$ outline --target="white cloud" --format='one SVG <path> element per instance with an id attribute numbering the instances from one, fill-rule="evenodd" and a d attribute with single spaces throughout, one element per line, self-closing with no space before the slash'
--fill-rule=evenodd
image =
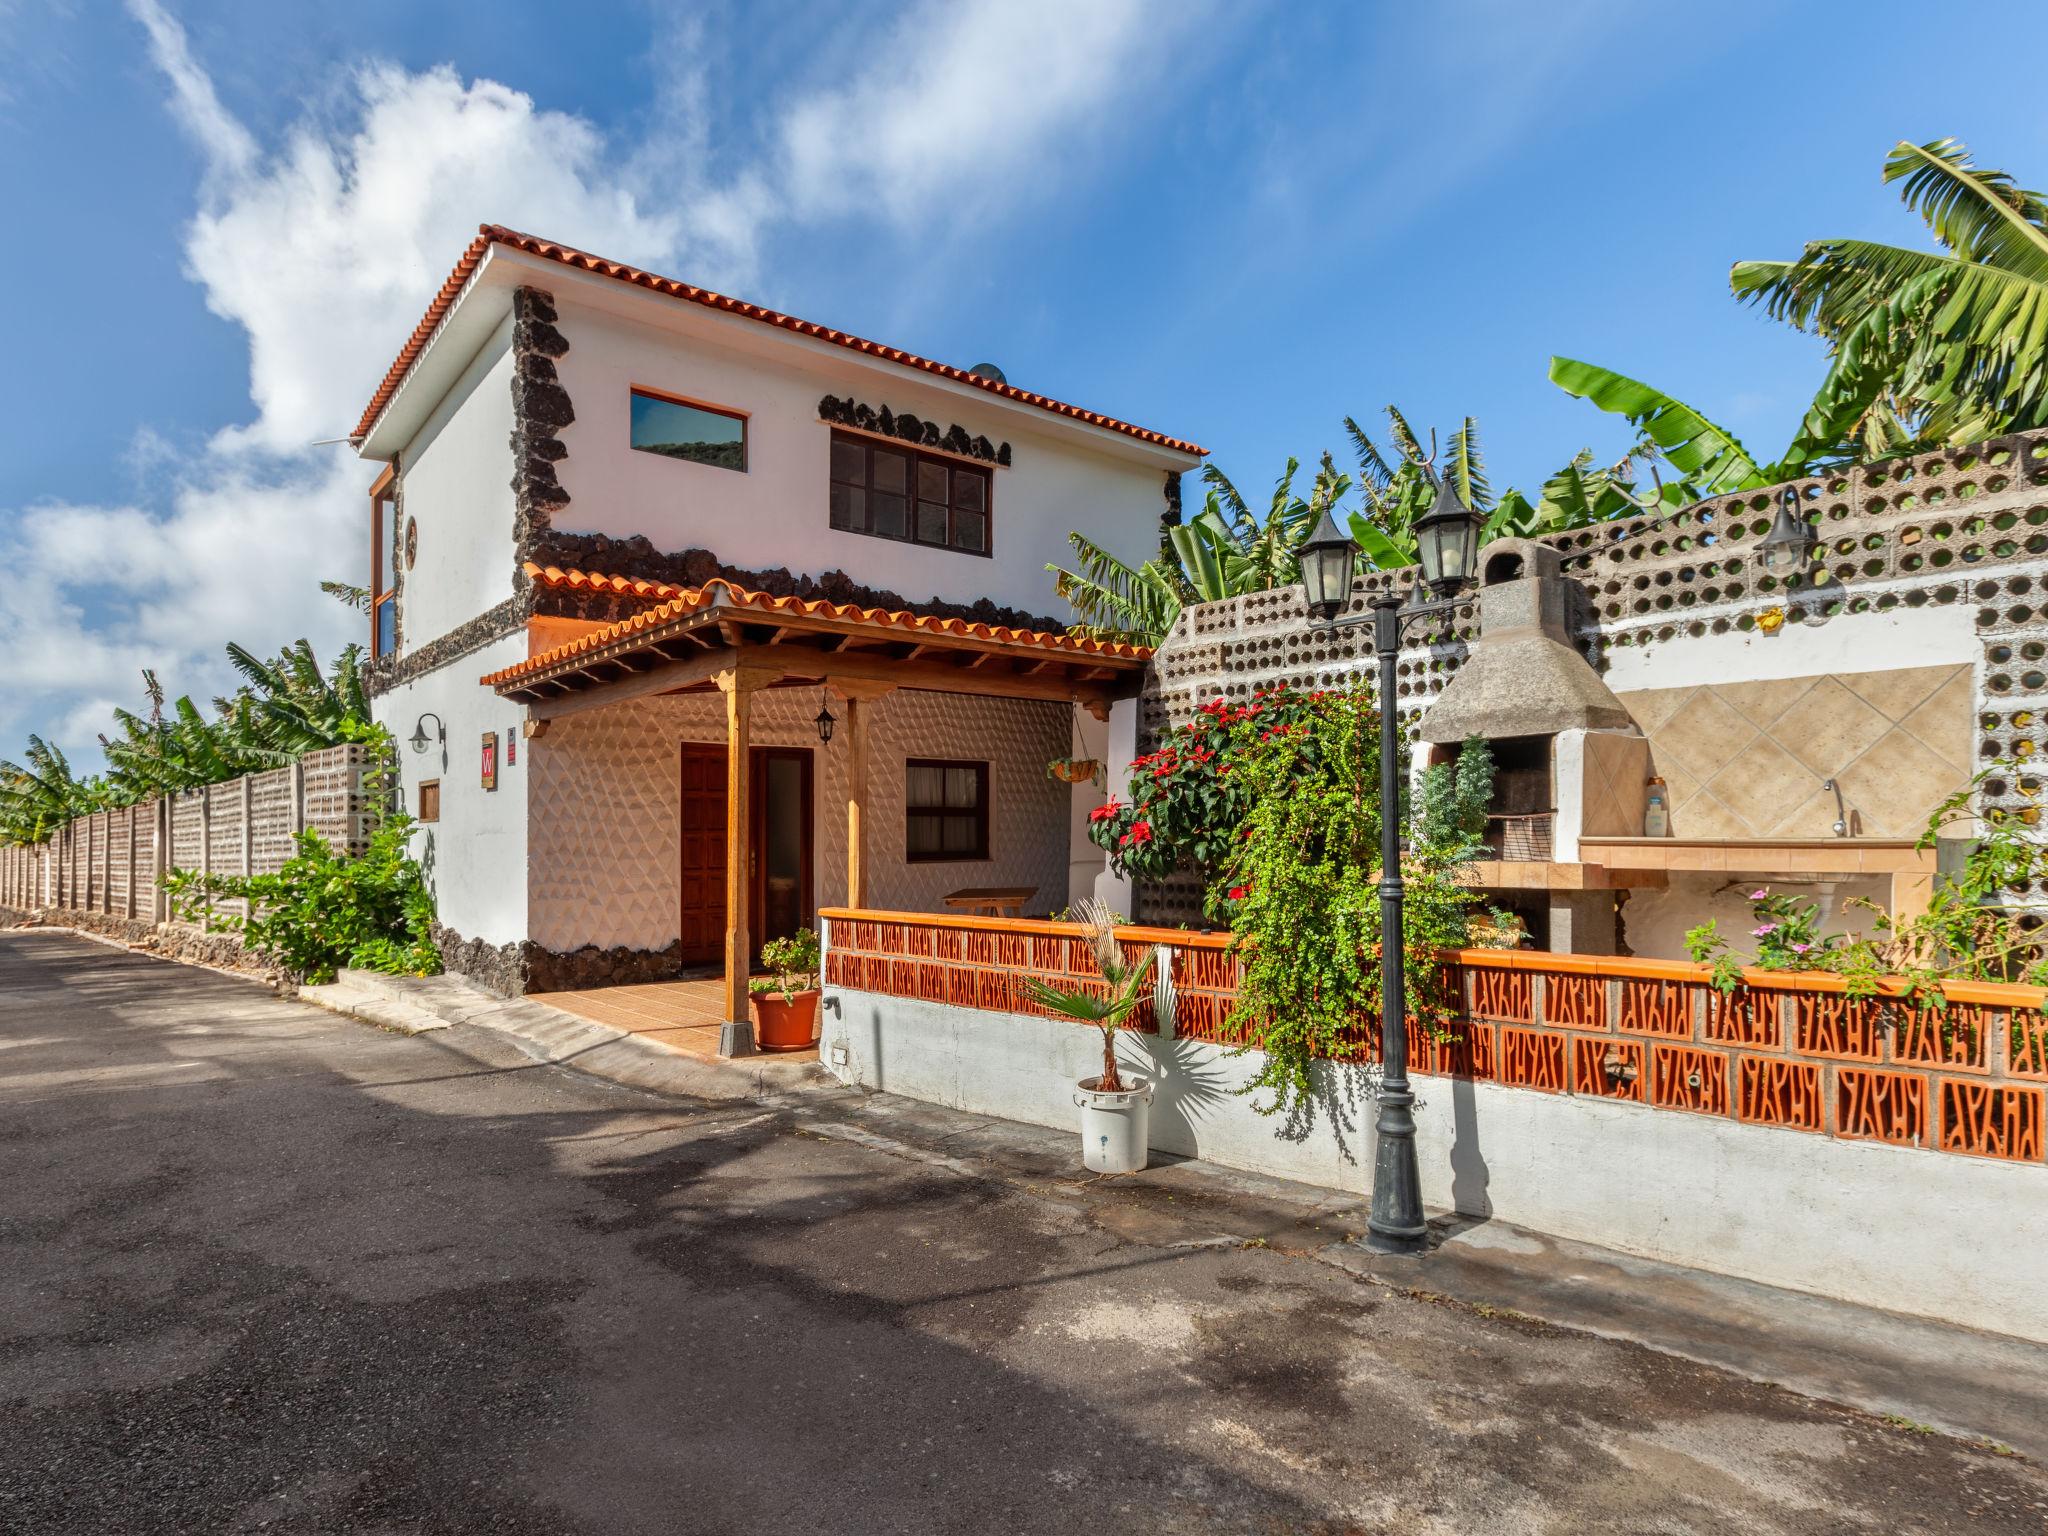
<path id="1" fill-rule="evenodd" d="M 795 104 L 784 115 L 781 135 L 788 195 L 795 214 L 811 217 L 886 211 L 900 223 L 912 224 L 957 211 L 961 202 L 1008 195 L 1008 185 L 1021 168 L 1038 163 L 1082 125 L 1095 125 L 1120 98 L 1133 97 L 1168 56 L 1171 30 L 1188 22 L 1194 6 L 1168 10 L 1136 0 L 1042 0 L 1026 7 L 1007 0 L 926 4 L 905 17 L 873 53 L 891 67 L 870 69 L 849 85 Z"/>
<path id="2" fill-rule="evenodd" d="M 168 87 L 168 111 L 204 154 L 206 168 L 183 246 L 186 268 L 213 311 L 248 336 L 252 414 L 189 452 L 145 429 L 130 446 L 130 466 L 170 488 L 162 505 L 33 505 L 0 524 L 0 559 L 41 579 L 0 586 L 0 646 L 13 674 L 0 710 L 0 754 L 37 729 L 88 761 L 111 699 L 139 699 L 139 669 L 154 666 L 171 692 L 204 698 L 233 686 L 221 649 L 230 638 L 265 652 L 305 634 L 325 657 L 361 636 L 362 619 L 318 592 L 318 580 L 361 576 L 370 467 L 341 446 L 311 446 L 349 433 L 376 382 L 480 222 L 502 222 L 630 261 L 730 287 L 755 280 L 761 236 L 779 224 L 858 212 L 910 223 L 958 214 L 940 195 L 963 179 L 991 184 L 1089 121 L 1102 118 L 1162 54 L 1160 17 L 1147 23 L 1137 0 L 1017 7 L 1004 0 L 929 2 L 845 84 L 764 109 L 736 97 L 757 155 L 723 166 L 703 31 L 675 23 L 655 51 L 657 98 L 636 143 L 610 143 L 588 119 L 542 108 L 519 90 L 442 66 L 416 73 L 380 62 L 345 66 L 323 109 L 266 146 L 231 113 L 163 0 L 127 0 Z"/>

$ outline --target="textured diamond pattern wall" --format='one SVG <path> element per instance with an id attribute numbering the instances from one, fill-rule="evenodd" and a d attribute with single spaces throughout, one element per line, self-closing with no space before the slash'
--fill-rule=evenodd
<path id="1" fill-rule="evenodd" d="M 938 910 L 944 893 L 970 885 L 1031 885 L 1039 892 L 1027 911 L 1046 913 L 1066 905 L 1069 789 L 1045 777 L 1045 764 L 1068 751 L 1072 712 L 1066 704 L 901 691 L 870 706 L 868 847 L 870 906 L 898 910 Z M 529 907 L 532 940 L 562 952 L 585 945 L 660 950 L 678 938 L 678 743 L 724 741 L 723 700 L 717 693 L 657 697 L 566 717 L 530 745 Z M 904 766 L 910 755 L 989 762 L 992 858 L 984 861 L 909 865 L 904 860 Z M 755 696 L 752 731 L 756 744 L 813 748 L 816 904 L 843 902 L 846 873 L 846 736 L 821 747 L 813 724 L 822 696 L 817 688 L 769 689 Z"/>

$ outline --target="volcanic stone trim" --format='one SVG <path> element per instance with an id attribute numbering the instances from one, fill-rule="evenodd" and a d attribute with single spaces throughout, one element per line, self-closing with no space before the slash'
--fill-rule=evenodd
<path id="1" fill-rule="evenodd" d="M 552 527 L 571 499 L 558 478 L 556 466 L 568 453 L 557 433 L 575 420 L 573 405 L 560 382 L 555 361 L 569 350 L 569 342 L 560 330 L 552 294 L 522 286 L 513 295 L 512 376 L 513 426 L 510 442 L 515 471 L 510 485 L 515 494 L 515 588 L 523 590 L 528 581 L 520 567 Z"/>
<path id="2" fill-rule="evenodd" d="M 785 567 L 751 570 L 725 565 L 714 553 L 698 548 L 663 554 L 642 534 L 619 540 L 608 535 L 550 533 L 532 558 L 536 563 L 697 588 L 715 577 L 764 594 L 895 610 L 906 610 L 938 617 L 1053 633 L 1064 633 L 1068 621 L 997 605 L 986 599 L 965 605 L 934 598 L 915 603 L 897 592 L 864 586 L 836 569 L 817 577 L 795 574 Z M 536 612 L 573 617 L 598 617 L 598 613 L 553 606 L 557 599 L 570 595 L 558 589 L 536 593 Z M 618 617 L 641 611 L 649 601 L 628 599 Z"/>
<path id="3" fill-rule="evenodd" d="M 283 987 L 292 980 L 282 968 L 247 950 L 238 936 L 231 933 L 211 932 L 183 923 L 155 924 L 146 919 L 132 919 L 117 915 L 52 907 L 33 910 L 0 908 L 0 927 L 38 927 L 91 934 L 118 942 L 135 950 L 173 961 L 241 972 Z"/>
<path id="4" fill-rule="evenodd" d="M 468 939 L 436 923 L 432 933 L 446 971 L 463 975 L 489 990 L 508 997 L 610 985 L 674 979 L 684 970 L 680 941 L 661 951 L 585 946 L 569 952 L 557 952 L 528 940 L 494 946 L 478 939 Z"/>
<path id="5" fill-rule="evenodd" d="M 497 640 L 522 629 L 533 608 L 533 594 L 519 593 L 414 651 L 379 658 L 364 669 L 365 686 L 373 698 L 479 651 Z"/>
<path id="6" fill-rule="evenodd" d="M 993 444 L 986 436 L 971 435 L 957 423 L 942 431 L 938 424 L 908 413 L 896 414 L 886 404 L 877 407 L 827 394 L 819 403 L 820 419 L 846 427 L 896 438 L 906 443 L 1007 467 L 1013 462 L 1010 443 Z"/>

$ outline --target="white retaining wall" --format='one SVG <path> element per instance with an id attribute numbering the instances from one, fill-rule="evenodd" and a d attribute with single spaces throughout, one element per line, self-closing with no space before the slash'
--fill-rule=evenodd
<path id="1" fill-rule="evenodd" d="M 1753 1126 L 1713 1117 L 1455 1079 L 1416 1077 L 1418 1141 L 1425 1204 L 1719 1273 L 2048 1342 L 2048 1169 Z M 1024 1015 L 973 1010 L 833 987 L 825 989 L 821 1059 L 846 1082 L 960 1109 L 1053 1127 L 1077 1126 L 1073 1082 L 1099 1070 L 1100 1037 L 1092 1030 Z M 1235 1089 L 1255 1074 L 1258 1058 L 1205 1042 L 1123 1034 L 1120 1059 L 1158 1082 L 1149 1136 L 1154 1149 L 1363 1195 L 1369 1190 L 1373 1131 L 1363 1072 L 1333 1067 L 1328 1078 L 1342 1124 L 1321 1109 L 1312 1131 L 1293 1137 L 1280 1119 L 1257 1115 Z"/>

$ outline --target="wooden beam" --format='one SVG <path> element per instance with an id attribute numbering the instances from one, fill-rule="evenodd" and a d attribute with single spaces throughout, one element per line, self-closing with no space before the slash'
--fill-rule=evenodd
<path id="1" fill-rule="evenodd" d="M 672 663 L 635 675 L 577 690 L 563 697 L 539 699 L 529 707 L 534 718 L 554 719 L 708 681 L 734 664 L 729 652 L 708 652 L 687 661 Z M 533 688 L 532 682 L 515 685 L 522 691 Z"/>

